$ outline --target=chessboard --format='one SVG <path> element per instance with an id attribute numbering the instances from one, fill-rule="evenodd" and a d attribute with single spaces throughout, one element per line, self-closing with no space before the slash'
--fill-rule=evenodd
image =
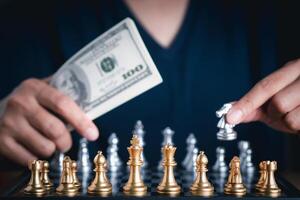
<path id="1" fill-rule="evenodd" d="M 194 195 L 190 193 L 189 188 L 195 178 L 195 174 L 192 172 L 188 172 L 179 168 L 175 168 L 175 175 L 177 183 L 182 187 L 182 192 L 176 196 L 170 196 L 158 194 L 156 189 L 162 178 L 163 172 L 157 169 L 146 170 L 146 169 L 142 170 L 142 176 L 144 181 L 148 188 L 148 192 L 144 196 L 140 196 L 137 198 L 148 199 L 154 199 L 159 198 L 170 199 L 203 198 L 203 197 Z M 4 197 L 6 199 L 35 199 L 39 198 L 46 199 L 68 199 L 66 198 L 81 199 L 89 198 L 94 199 L 98 199 L 102 196 L 95 196 L 87 193 L 87 188 L 94 177 L 92 171 L 88 174 L 77 174 L 80 180 L 82 185 L 81 191 L 72 197 L 59 195 L 55 191 L 55 189 L 59 183 L 60 174 L 50 173 L 50 177 L 54 184 L 53 189 L 48 193 L 42 196 L 26 195 L 23 191 L 30 178 L 30 174 L 25 174 L 23 180 Z M 212 196 L 208 198 L 221 199 L 268 199 L 271 197 L 261 195 L 255 192 L 255 184 L 258 178 L 257 174 L 252 177 L 243 177 L 243 181 L 247 189 L 247 194 L 241 197 L 238 197 L 224 194 L 223 189 L 224 185 L 227 181 L 227 177 L 209 173 L 208 175 L 209 179 L 213 185 L 215 190 Z M 119 172 L 111 172 L 107 174 L 112 185 L 113 189 L 111 194 L 102 197 L 109 199 L 129 199 L 137 197 L 125 195 L 122 190 L 123 185 L 127 182 L 129 173 L 128 168 L 120 170 Z M 280 195 L 273 198 L 279 199 L 296 198 L 300 198 L 300 191 L 286 180 L 282 177 L 277 175 L 276 180 L 278 185 L 282 191 Z"/>

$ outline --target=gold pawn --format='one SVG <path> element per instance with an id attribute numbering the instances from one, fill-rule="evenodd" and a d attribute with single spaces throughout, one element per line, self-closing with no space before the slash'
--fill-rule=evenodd
<path id="1" fill-rule="evenodd" d="M 228 182 L 225 184 L 224 191 L 225 194 L 229 194 L 238 196 L 242 196 L 246 194 L 246 188 L 243 183 L 242 180 L 242 178 L 240 170 L 240 159 L 236 156 L 234 156 L 230 163 L 230 173 L 228 178 Z"/>
<path id="2" fill-rule="evenodd" d="M 259 179 L 256 185 L 255 186 L 256 190 L 260 191 L 259 190 L 259 188 L 261 188 L 263 183 L 264 183 L 265 180 L 267 175 L 267 162 L 265 161 L 263 161 L 259 163 L 259 167 L 260 171 L 259 170 L 260 175 Z"/>
<path id="3" fill-rule="evenodd" d="M 45 187 L 48 191 L 51 190 L 52 186 L 53 188 L 53 183 L 51 181 L 49 177 L 49 162 L 47 161 L 41 161 L 42 163 L 41 176 L 41 180 Z"/>
<path id="4" fill-rule="evenodd" d="M 91 194 L 97 194 L 101 196 L 108 196 L 112 191 L 112 186 L 108 179 L 106 175 L 107 169 L 107 163 L 105 158 L 101 151 L 98 151 L 97 155 L 95 156 L 94 161 L 95 168 L 93 171 L 95 172 L 95 176 L 94 179 L 91 184 L 88 188 L 88 193 Z"/>
<path id="5" fill-rule="evenodd" d="M 162 179 L 160 183 L 157 188 L 157 192 L 161 194 L 165 194 L 173 196 L 173 195 L 177 195 L 181 193 L 181 188 L 177 183 L 175 179 L 174 172 L 174 168 L 177 164 L 174 159 L 176 148 L 169 144 L 167 144 L 162 148 L 163 156 L 163 160 L 162 165 L 164 169 L 164 174 Z"/>
<path id="6" fill-rule="evenodd" d="M 123 187 L 123 192 L 128 195 L 137 196 L 144 196 L 147 192 L 147 187 L 144 183 L 141 176 L 141 167 L 143 163 L 141 156 L 143 149 L 140 144 L 140 142 L 137 136 L 138 135 L 133 135 L 133 136 L 130 142 L 131 146 L 127 148 L 127 149 L 129 153 L 129 160 L 127 164 L 130 168 L 130 173 L 129 178 L 127 182 Z"/>
<path id="7" fill-rule="evenodd" d="M 192 185 L 191 184 L 190 190 L 193 195 L 206 196 L 210 196 L 212 195 L 214 191 L 214 187 L 212 185 L 209 181 L 206 174 L 208 170 L 207 167 L 208 161 L 207 157 L 203 151 L 200 151 L 196 161 L 196 174 L 197 172 L 196 178 Z"/>
<path id="8" fill-rule="evenodd" d="M 29 194 L 33 194 L 39 196 L 44 194 L 48 191 L 47 190 L 44 186 L 41 180 L 41 176 L 40 175 L 42 167 L 42 162 L 38 160 L 33 160 L 35 161 L 30 162 L 28 167 L 31 171 L 31 177 L 29 182 L 25 188 L 24 191 L 24 193 Z"/>
<path id="9" fill-rule="evenodd" d="M 71 196 L 74 196 L 78 191 L 78 187 L 75 186 L 73 182 L 72 169 L 71 170 L 72 161 L 69 156 L 65 156 L 63 162 L 63 168 L 62 172 L 59 186 L 56 188 L 56 192 L 59 194 L 63 194 Z"/>
<path id="10" fill-rule="evenodd" d="M 76 187 L 80 189 L 81 185 L 81 184 L 77 176 L 77 165 L 76 161 L 72 160 L 71 167 L 73 182 L 73 183 Z"/>
<path id="11" fill-rule="evenodd" d="M 264 194 L 267 195 L 274 197 L 280 195 L 281 191 L 281 190 L 278 186 L 275 179 L 274 173 L 277 169 L 277 162 L 275 161 L 267 161 L 266 164 L 266 171 L 267 171 L 265 179 L 263 183 L 260 188 L 258 188 L 259 191 Z"/>

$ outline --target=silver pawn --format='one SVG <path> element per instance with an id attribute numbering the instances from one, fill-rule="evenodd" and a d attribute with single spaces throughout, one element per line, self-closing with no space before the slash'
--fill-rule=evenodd
<path id="1" fill-rule="evenodd" d="M 223 105 L 222 108 L 217 111 L 216 112 L 216 116 L 221 119 L 218 122 L 217 126 L 219 129 L 219 131 L 217 133 L 217 139 L 219 140 L 223 140 L 227 141 L 234 140 L 237 138 L 237 132 L 233 129 L 235 126 L 236 125 L 228 124 L 226 120 L 226 115 L 229 111 L 231 109 L 232 105 L 231 103 L 227 103 Z"/>
<path id="2" fill-rule="evenodd" d="M 118 154 L 118 146 L 119 140 L 117 137 L 116 133 L 113 133 L 109 136 L 108 141 L 108 145 L 109 143 L 107 150 L 107 158 L 108 168 L 110 172 L 115 172 L 119 170 L 122 165 L 122 162 Z"/>
<path id="3" fill-rule="evenodd" d="M 186 170 L 190 172 L 195 172 L 196 166 L 196 161 L 198 154 L 198 150 L 199 152 L 198 148 L 194 148 L 192 152 L 192 156 L 190 162 L 188 162 L 186 166 Z"/>
<path id="4" fill-rule="evenodd" d="M 223 147 L 217 147 L 216 150 L 216 161 L 212 168 L 214 172 L 219 174 L 224 175 L 227 173 L 228 169 L 228 168 L 225 161 L 225 148 Z"/>
<path id="5" fill-rule="evenodd" d="M 79 142 L 78 155 L 77 159 L 78 158 L 77 162 L 78 170 L 79 173 L 89 173 L 92 167 L 91 164 L 89 152 L 88 147 L 88 142 L 86 138 L 81 138 Z"/>
<path id="6" fill-rule="evenodd" d="M 141 146 L 144 148 L 145 144 L 144 137 L 145 134 L 144 127 L 141 120 L 138 120 L 135 125 L 133 132 L 133 134 L 137 135 L 140 141 Z M 145 157 L 144 152 L 145 151 L 142 151 L 141 158 L 143 162 L 142 168 L 143 167 L 147 167 L 148 163 Z"/>
<path id="7" fill-rule="evenodd" d="M 57 151 L 56 151 L 53 158 L 50 163 L 50 166 L 52 170 L 55 174 L 60 175 L 62 171 L 63 167 L 63 165 L 64 153 Z"/>
<path id="8" fill-rule="evenodd" d="M 175 132 L 169 127 L 167 127 L 163 130 L 162 131 L 163 138 L 162 147 L 168 144 L 173 145 L 174 145 L 173 140 L 172 138 Z M 158 166 L 158 170 L 162 170 L 163 169 L 162 165 L 163 157 L 161 153 L 161 160 L 159 162 Z"/>
<path id="9" fill-rule="evenodd" d="M 169 127 L 167 127 L 162 131 L 163 139 L 162 146 L 167 145 L 167 144 L 174 145 L 173 140 L 174 139 L 172 139 L 175 132 Z"/>
<path id="10" fill-rule="evenodd" d="M 243 167 L 244 169 L 244 173 L 248 176 L 252 176 L 254 174 L 255 170 L 255 168 L 252 162 L 252 151 L 251 149 L 247 149 L 246 154 L 245 160 L 244 163 L 245 163 Z"/>
<path id="11" fill-rule="evenodd" d="M 187 148 L 187 153 L 183 161 L 182 162 L 182 166 L 185 168 L 192 159 L 193 157 L 193 151 L 196 146 L 197 141 L 193 133 L 190 133 L 186 140 L 187 147 L 186 150 Z"/>
<path id="12" fill-rule="evenodd" d="M 244 172 L 245 170 L 245 162 L 247 154 L 247 151 L 250 147 L 250 143 L 247 141 L 241 140 L 243 141 L 239 141 L 238 143 L 239 155 L 240 161 L 241 171 Z"/>

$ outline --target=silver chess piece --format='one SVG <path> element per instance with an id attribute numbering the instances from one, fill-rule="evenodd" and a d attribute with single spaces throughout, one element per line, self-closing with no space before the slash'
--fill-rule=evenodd
<path id="1" fill-rule="evenodd" d="M 163 138 L 162 147 L 168 144 L 170 145 L 174 145 L 173 140 L 173 136 L 175 132 L 169 127 L 167 127 L 163 130 L 162 131 Z M 162 164 L 163 159 L 163 155 L 161 153 L 161 160 L 159 162 L 158 166 L 158 170 L 162 170 L 163 169 Z"/>
<path id="2" fill-rule="evenodd" d="M 252 162 L 252 151 L 251 149 L 247 149 L 246 154 L 245 162 L 244 167 L 243 176 L 243 180 L 246 187 L 250 190 L 253 185 L 253 183 L 255 172 L 255 168 Z"/>
<path id="3" fill-rule="evenodd" d="M 53 172 L 58 175 L 60 175 L 62 171 L 63 167 L 63 165 L 64 153 L 57 151 L 56 151 L 53 158 L 50 163 L 50 167 Z"/>
<path id="4" fill-rule="evenodd" d="M 225 176 L 228 171 L 228 168 L 225 161 L 225 148 L 223 147 L 217 147 L 216 150 L 216 160 L 215 165 L 214 163 L 212 170 L 213 168 L 213 172 L 218 174 L 223 175 Z"/>
<path id="5" fill-rule="evenodd" d="M 231 109 L 232 105 L 231 103 L 227 103 L 223 105 L 222 108 L 217 111 L 216 112 L 216 116 L 220 119 L 217 125 L 217 126 L 219 129 L 219 131 L 217 133 L 217 139 L 220 140 L 227 140 L 225 141 L 235 140 L 237 137 L 237 132 L 233 129 L 235 126 L 235 125 L 227 123 L 226 119 L 226 115 L 229 111 Z"/>
<path id="6" fill-rule="evenodd" d="M 169 127 L 167 127 L 162 131 L 163 139 L 162 146 L 167 145 L 167 144 L 174 145 L 173 140 L 173 136 L 175 132 Z"/>
<path id="7" fill-rule="evenodd" d="M 109 167 L 108 168 L 110 172 L 117 172 L 120 168 L 122 166 L 122 162 L 118 154 L 118 146 L 119 140 L 116 134 L 117 133 L 113 133 L 109 136 L 108 140 L 107 157 L 107 163 Z"/>
<path id="8" fill-rule="evenodd" d="M 246 156 L 244 162 L 244 166 L 240 166 L 243 167 L 243 171 L 247 176 L 252 177 L 255 171 L 255 168 L 253 163 L 252 162 L 252 151 L 251 149 L 247 149 L 246 152 Z"/>
<path id="9" fill-rule="evenodd" d="M 186 170 L 190 172 L 195 172 L 196 170 L 195 171 L 196 167 L 196 161 L 198 154 L 199 151 L 198 148 L 195 147 L 192 152 L 190 163 L 189 161 L 186 166 Z"/>
<path id="10" fill-rule="evenodd" d="M 145 134 L 144 127 L 141 120 L 138 120 L 135 125 L 133 132 L 133 134 L 138 136 L 140 143 L 140 144 L 144 149 L 145 144 L 144 137 Z M 148 163 L 145 157 L 144 152 L 145 151 L 142 151 L 141 158 L 143 162 L 142 168 L 143 167 L 147 167 Z"/>
<path id="11" fill-rule="evenodd" d="M 242 140 L 238 142 L 239 155 L 240 161 L 241 171 L 244 172 L 245 168 L 245 162 L 247 154 L 247 150 L 250 149 L 250 143 L 247 141 Z"/>
<path id="12" fill-rule="evenodd" d="M 91 163 L 90 158 L 88 147 L 88 142 L 86 138 L 82 138 L 79 140 L 78 157 L 77 164 L 78 172 L 81 173 L 89 173 L 92 167 Z"/>
<path id="13" fill-rule="evenodd" d="M 182 165 L 185 169 L 188 164 L 188 163 L 192 161 L 193 155 L 193 151 L 196 146 L 197 141 L 193 133 L 190 133 L 186 140 L 187 147 L 186 150 L 187 148 L 187 153 L 183 161 L 182 160 Z"/>

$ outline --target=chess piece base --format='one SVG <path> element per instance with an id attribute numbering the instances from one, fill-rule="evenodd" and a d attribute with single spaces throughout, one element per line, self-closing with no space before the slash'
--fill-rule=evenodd
<path id="1" fill-rule="evenodd" d="M 139 185 L 125 185 L 123 188 L 124 192 L 146 192 L 147 190 L 147 186 L 146 186 L 143 184 Z"/>
<path id="2" fill-rule="evenodd" d="M 45 181 L 47 182 L 43 182 L 43 184 L 46 190 L 48 191 L 52 189 L 53 185 L 53 183 L 49 181 Z"/>
<path id="3" fill-rule="evenodd" d="M 48 192 L 49 191 L 52 189 L 53 185 L 54 184 L 44 184 L 44 186 Z"/>
<path id="4" fill-rule="evenodd" d="M 217 139 L 219 140 L 228 141 L 235 140 L 237 137 L 237 132 L 233 131 L 229 133 L 224 131 L 223 129 L 222 130 L 221 128 L 217 134 Z"/>
<path id="5" fill-rule="evenodd" d="M 90 185 L 88 188 L 88 193 L 92 194 L 97 193 L 107 193 L 112 192 L 112 185 L 110 184 L 103 184 L 99 185 Z"/>
<path id="6" fill-rule="evenodd" d="M 124 194 L 132 196 L 144 196 L 147 192 L 147 186 L 143 185 L 140 185 L 136 186 L 138 185 L 132 186 L 134 185 L 125 185 L 123 188 L 123 190 Z"/>
<path id="7" fill-rule="evenodd" d="M 239 183 L 240 184 L 225 184 L 224 191 L 225 194 L 240 196 L 242 196 L 246 194 L 246 189 L 244 185 Z"/>
<path id="8" fill-rule="evenodd" d="M 80 182 L 75 182 L 74 185 L 75 187 L 80 188 L 81 188 L 81 186 Z"/>
<path id="9" fill-rule="evenodd" d="M 257 194 L 261 195 L 262 196 L 277 197 L 281 195 L 281 189 L 277 188 L 267 189 L 269 190 L 264 190 L 260 187 L 255 189 L 257 190 Z"/>
<path id="10" fill-rule="evenodd" d="M 279 188 L 266 188 L 258 187 L 256 188 L 260 193 L 271 194 L 281 193 L 281 189 Z"/>
<path id="11" fill-rule="evenodd" d="M 200 185 L 195 185 L 193 184 L 190 188 L 190 190 L 193 195 L 202 196 L 209 196 L 213 195 L 214 191 L 214 187 L 210 184 Z"/>
<path id="12" fill-rule="evenodd" d="M 78 188 L 75 186 L 73 185 L 75 184 L 63 184 L 59 185 L 56 189 L 56 192 L 59 194 L 76 194 L 78 192 Z"/>
<path id="13" fill-rule="evenodd" d="M 165 186 L 159 185 L 157 188 L 157 192 L 161 194 L 173 195 L 177 195 L 181 193 L 181 187 L 177 185 L 171 185 Z"/>
<path id="14" fill-rule="evenodd" d="M 33 187 L 31 185 L 27 186 L 24 190 L 24 193 L 27 194 L 31 194 L 42 195 L 46 193 L 46 188 L 44 187 Z"/>
<path id="15" fill-rule="evenodd" d="M 107 184 L 105 185 L 97 186 L 93 185 L 89 186 L 88 189 L 88 193 L 91 194 L 110 194 L 112 191 L 112 186 Z"/>

